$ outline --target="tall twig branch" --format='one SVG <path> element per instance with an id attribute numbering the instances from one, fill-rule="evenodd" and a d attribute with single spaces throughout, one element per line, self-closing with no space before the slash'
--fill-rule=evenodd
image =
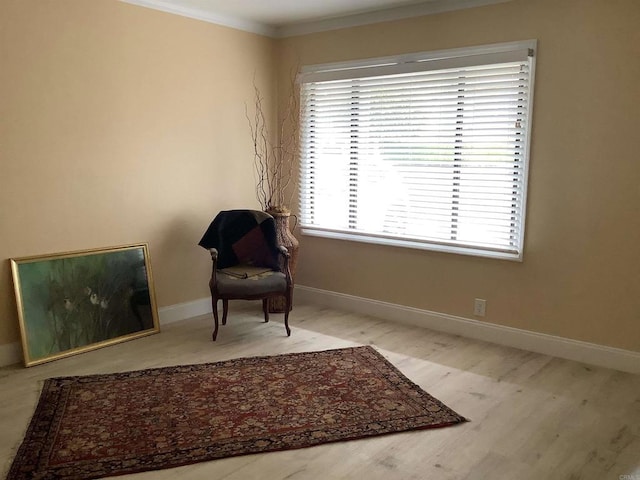
<path id="1" fill-rule="evenodd" d="M 245 112 L 249 125 L 254 151 L 254 163 L 256 178 L 256 196 L 261 206 L 265 211 L 282 212 L 288 211 L 295 191 L 294 163 L 298 153 L 298 103 L 295 79 L 292 75 L 290 94 L 284 110 L 277 120 L 275 133 L 271 131 L 265 116 L 264 98 L 254 80 L 254 105 L 255 111 L 252 119 L 245 104 Z"/>

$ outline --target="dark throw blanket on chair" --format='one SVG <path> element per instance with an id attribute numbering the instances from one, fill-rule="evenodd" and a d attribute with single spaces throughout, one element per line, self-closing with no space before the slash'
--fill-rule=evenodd
<path id="1" fill-rule="evenodd" d="M 248 265 L 268 267 L 279 271 L 277 241 L 274 218 L 265 212 L 253 210 L 230 210 L 220 212 L 213 220 L 199 243 L 204 249 L 214 248 L 218 250 L 217 268 L 222 269 L 242 263 Z"/>

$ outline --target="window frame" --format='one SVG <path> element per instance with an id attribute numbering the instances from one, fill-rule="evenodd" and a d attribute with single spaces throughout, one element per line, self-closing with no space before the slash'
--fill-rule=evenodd
<path id="1" fill-rule="evenodd" d="M 524 143 L 521 194 L 522 207 L 520 214 L 518 244 L 515 252 L 497 248 L 480 247 L 470 244 L 451 243 L 375 233 L 351 232 L 305 224 L 302 215 L 301 230 L 303 235 L 391 246 L 517 261 L 523 261 L 525 238 L 532 124 L 533 112 L 533 100 L 537 46 L 537 40 L 521 41 L 434 51 L 335 63 L 312 65 L 302 67 L 297 80 L 298 84 L 327 81 L 339 79 L 354 79 L 427 70 L 418 64 L 426 65 L 428 61 L 439 67 L 427 69 L 434 70 L 442 70 L 451 65 L 471 66 L 475 60 L 473 57 L 482 58 L 482 64 L 502 63 L 511 53 L 527 51 L 529 59 L 529 81 L 527 95 L 526 139 Z M 300 168 L 300 186 L 304 183 L 304 169 Z M 305 106 L 301 100 L 301 125 Z M 366 72 L 366 77 L 353 74 L 358 71 Z M 304 161 L 301 140 L 301 168 Z M 299 195 L 303 195 L 304 189 L 300 188 Z M 486 61 L 496 57 L 494 62 Z M 306 133 L 301 132 L 301 139 Z"/>

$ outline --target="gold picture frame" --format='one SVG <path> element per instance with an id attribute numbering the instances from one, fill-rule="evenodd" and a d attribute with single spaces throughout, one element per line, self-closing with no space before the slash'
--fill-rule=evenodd
<path id="1" fill-rule="evenodd" d="M 147 243 L 10 259 L 16 299 L 24 360 L 24 364 L 28 367 L 156 333 L 160 331 L 153 281 Z"/>

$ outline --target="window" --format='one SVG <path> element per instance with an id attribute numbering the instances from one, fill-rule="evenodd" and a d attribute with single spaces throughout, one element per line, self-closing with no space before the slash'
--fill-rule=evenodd
<path id="1" fill-rule="evenodd" d="M 303 233 L 338 238 L 520 260 L 523 247 L 535 41 L 528 41 L 338 64 L 304 67 L 299 76 L 301 87 L 301 169 L 300 210 Z"/>

